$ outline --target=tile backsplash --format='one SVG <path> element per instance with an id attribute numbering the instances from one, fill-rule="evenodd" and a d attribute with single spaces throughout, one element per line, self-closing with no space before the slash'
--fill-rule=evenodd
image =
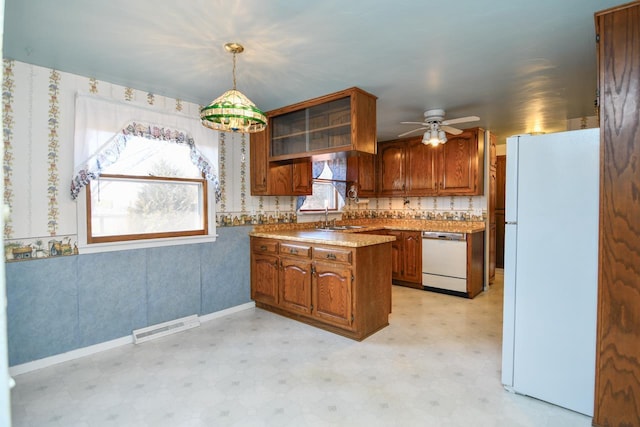
<path id="1" fill-rule="evenodd" d="M 455 196 L 452 197 L 372 198 L 360 203 L 348 201 L 342 211 L 328 213 L 330 218 L 349 219 L 370 218 L 417 219 L 467 221 L 483 221 L 486 217 L 485 200 L 484 196 Z M 262 196 L 263 201 L 269 201 L 269 204 L 263 203 L 261 209 L 249 212 L 241 211 L 219 212 L 216 218 L 217 226 L 229 226 L 308 222 L 319 221 L 324 215 L 320 213 L 316 214 L 298 214 L 295 210 L 295 204 L 280 208 L 281 204 L 274 204 L 279 209 L 273 209 L 274 205 L 271 196 Z"/>

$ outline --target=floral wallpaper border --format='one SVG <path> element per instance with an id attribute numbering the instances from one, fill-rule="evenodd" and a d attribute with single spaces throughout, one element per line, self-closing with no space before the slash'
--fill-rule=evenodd
<path id="1" fill-rule="evenodd" d="M 4 244 L 5 248 L 5 261 L 9 262 L 18 261 L 24 261 L 47 258 L 74 255 L 78 255 L 77 239 L 77 235 L 66 235 L 64 236 L 57 236 L 37 237 L 26 239 L 15 239 L 5 240 Z"/>
<path id="2" fill-rule="evenodd" d="M 219 136 L 219 171 L 220 197 L 218 201 L 220 207 L 219 211 L 224 212 L 226 209 L 226 140 L 225 133 L 220 131 Z"/>
<path id="3" fill-rule="evenodd" d="M 12 206 L 14 197 L 12 185 L 13 181 L 13 136 L 14 124 L 13 111 L 14 91 L 15 83 L 13 79 L 14 75 L 13 69 L 14 61 L 5 59 L 3 63 L 4 68 L 3 73 L 3 86 L 2 90 L 3 106 L 3 126 L 4 148 L 3 169 L 4 167 L 4 188 L 3 201 L 6 206 Z M 10 237 L 13 233 L 13 229 L 10 216 L 5 221 L 3 230 L 5 239 Z"/>
<path id="4" fill-rule="evenodd" d="M 59 87 L 61 76 L 56 70 L 51 70 L 49 81 L 49 116 L 48 121 L 49 133 L 48 156 L 48 186 L 47 190 L 48 198 L 48 230 L 51 236 L 56 236 L 57 230 L 59 213 L 57 196 L 59 191 L 59 181 L 60 181 L 58 169 L 59 146 L 58 127 L 60 113 L 59 102 Z"/>

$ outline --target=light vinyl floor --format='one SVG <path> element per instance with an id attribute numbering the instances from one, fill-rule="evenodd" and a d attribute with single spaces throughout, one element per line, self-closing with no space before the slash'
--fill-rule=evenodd
<path id="1" fill-rule="evenodd" d="M 393 309 L 390 325 L 361 343 L 255 308 L 204 323 L 198 328 L 137 345 L 129 345 L 18 376 L 11 395 L 13 425 L 17 427 L 80 426 L 394 426 L 528 426 L 587 427 L 592 423 L 590 418 L 535 399 L 509 393 L 501 386 L 502 277 L 499 273 L 496 284 L 473 300 L 393 286 Z"/>

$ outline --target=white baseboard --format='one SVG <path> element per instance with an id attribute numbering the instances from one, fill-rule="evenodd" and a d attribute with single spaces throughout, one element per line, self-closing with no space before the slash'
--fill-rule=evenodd
<path id="1" fill-rule="evenodd" d="M 246 310 L 251 308 L 255 308 L 255 302 L 251 301 L 251 302 L 232 307 L 222 310 L 201 316 L 199 318 L 201 322 L 206 322 L 238 312 Z"/>
<path id="2" fill-rule="evenodd" d="M 22 374 L 34 371 L 72 360 L 87 356 L 129 344 L 133 344 L 133 338 L 131 334 L 123 337 L 63 353 L 26 363 L 9 367 L 9 375 L 13 377 Z M 256 307 L 254 302 L 250 302 L 198 317 L 201 322 L 206 322 L 248 309 Z"/>
<path id="3" fill-rule="evenodd" d="M 133 344 L 133 339 L 131 335 L 127 336 L 78 349 L 22 364 L 13 366 L 9 368 L 9 375 L 14 376 L 22 374 L 44 368 L 68 361 L 83 357 L 129 344 Z"/>

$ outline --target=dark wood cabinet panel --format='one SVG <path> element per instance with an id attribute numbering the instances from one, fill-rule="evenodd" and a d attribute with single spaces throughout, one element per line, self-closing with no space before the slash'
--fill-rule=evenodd
<path id="1" fill-rule="evenodd" d="M 383 196 L 418 196 L 481 195 L 484 191 L 484 130 L 479 128 L 465 130 L 459 135 L 448 135 L 448 141 L 444 144 L 434 147 L 422 144 L 420 136 L 378 143 L 378 195 Z"/>
<path id="2" fill-rule="evenodd" d="M 388 230 L 387 234 L 397 237 L 392 243 L 391 267 L 393 282 L 402 285 L 407 285 L 420 288 L 422 287 L 422 239 L 421 232 L 415 231 Z"/>
<path id="3" fill-rule="evenodd" d="M 598 309 L 595 396 L 593 426 L 640 426 L 640 287 L 640 195 L 640 91 L 640 2 L 634 2 L 598 13 L 595 17 L 596 33 L 599 39 L 597 46 L 601 149 L 600 154 L 600 199 Z"/>
<path id="4" fill-rule="evenodd" d="M 404 142 L 399 142 L 395 143 L 387 143 L 379 145 L 378 149 L 379 167 L 379 194 L 385 196 L 400 195 L 404 194 L 405 186 L 405 149 Z"/>
<path id="5" fill-rule="evenodd" d="M 420 231 L 404 231 L 403 234 L 404 266 L 404 280 L 414 283 L 422 284 L 422 236 Z"/>
<path id="6" fill-rule="evenodd" d="M 495 279 L 496 261 L 496 257 L 497 231 L 496 224 L 490 224 L 488 232 L 489 236 L 489 253 L 488 257 L 489 281 L 491 284 Z"/>
<path id="7" fill-rule="evenodd" d="M 307 260 L 302 260 L 285 257 L 281 257 L 280 290 L 280 304 L 284 307 L 295 312 L 310 313 L 311 309 L 311 262 Z"/>
<path id="8" fill-rule="evenodd" d="M 392 280 L 401 280 L 402 276 L 402 264 L 403 266 L 402 257 L 402 231 L 397 231 L 391 230 L 386 233 L 397 238 L 391 244 L 392 249 L 391 252 L 391 256 L 390 263 L 391 261 Z"/>
<path id="9" fill-rule="evenodd" d="M 405 184 L 405 194 L 408 196 L 420 196 L 436 194 L 438 190 L 437 157 L 439 150 L 429 145 L 426 145 L 421 142 L 421 138 L 407 141 L 405 156 L 406 173 Z"/>
<path id="10" fill-rule="evenodd" d="M 359 154 L 348 157 L 347 162 L 347 181 L 356 183 L 359 197 L 372 197 L 376 196 L 376 155 L 365 153 L 357 153 Z"/>
<path id="11" fill-rule="evenodd" d="M 297 159 L 279 163 L 268 161 L 268 133 L 265 131 L 250 135 L 250 175 L 251 195 L 307 195 L 312 194 L 311 159 Z"/>
<path id="12" fill-rule="evenodd" d="M 277 256 L 265 254 L 252 254 L 251 272 L 252 280 L 251 295 L 252 299 L 269 304 L 278 304 L 278 300 L 279 260 Z"/>
<path id="13" fill-rule="evenodd" d="M 506 156 L 502 155 L 503 156 L 497 156 L 496 177 L 496 210 L 505 210 L 506 172 Z"/>
<path id="14" fill-rule="evenodd" d="M 269 166 L 268 193 L 270 195 L 287 195 L 293 193 L 293 187 L 292 164 L 274 164 Z"/>
<path id="15" fill-rule="evenodd" d="M 495 206 L 496 242 L 496 268 L 504 268 L 505 223 L 505 217 L 506 165 L 506 156 L 497 156 L 496 167 L 496 199 Z"/>
<path id="16" fill-rule="evenodd" d="M 504 259 L 505 237 L 505 217 L 504 210 L 496 212 L 496 268 L 504 268 Z"/>
<path id="17" fill-rule="evenodd" d="M 351 268 L 337 266 L 333 264 L 328 264 L 316 261 L 315 265 L 313 302 L 314 308 L 314 315 L 328 323 L 343 327 L 351 328 L 353 322 L 352 313 L 352 272 Z"/>
<path id="18" fill-rule="evenodd" d="M 482 194 L 480 179 L 483 167 L 483 151 L 479 139 L 484 140 L 483 132 L 479 132 L 475 129 L 469 130 L 455 136 L 448 136 L 448 141 L 438 147 L 442 151 L 441 172 L 439 194 L 447 195 Z"/>
<path id="19" fill-rule="evenodd" d="M 250 172 L 251 178 L 250 182 L 251 192 L 252 195 L 264 195 L 268 194 L 269 165 L 268 160 L 268 139 L 266 131 L 251 134 L 250 139 Z"/>
<path id="20" fill-rule="evenodd" d="M 308 195 L 312 194 L 312 163 L 307 159 L 297 159 L 293 161 L 292 168 L 292 191 L 293 195 Z"/>
<path id="21" fill-rule="evenodd" d="M 494 168 L 490 168 L 489 175 L 489 186 L 488 209 L 488 219 L 490 224 L 495 224 L 496 220 L 495 218 L 497 199 L 497 170 Z"/>
<path id="22" fill-rule="evenodd" d="M 497 255 L 496 250 L 497 245 L 496 222 L 497 172 L 496 168 L 492 166 L 489 172 L 489 189 L 488 212 L 489 227 L 488 232 L 489 245 L 488 250 L 488 275 L 489 283 L 493 283 L 495 279 L 496 259 Z"/>
<path id="23" fill-rule="evenodd" d="M 467 235 L 467 292 L 469 298 L 473 298 L 483 291 L 485 261 L 485 245 L 486 231 L 471 233 Z"/>

